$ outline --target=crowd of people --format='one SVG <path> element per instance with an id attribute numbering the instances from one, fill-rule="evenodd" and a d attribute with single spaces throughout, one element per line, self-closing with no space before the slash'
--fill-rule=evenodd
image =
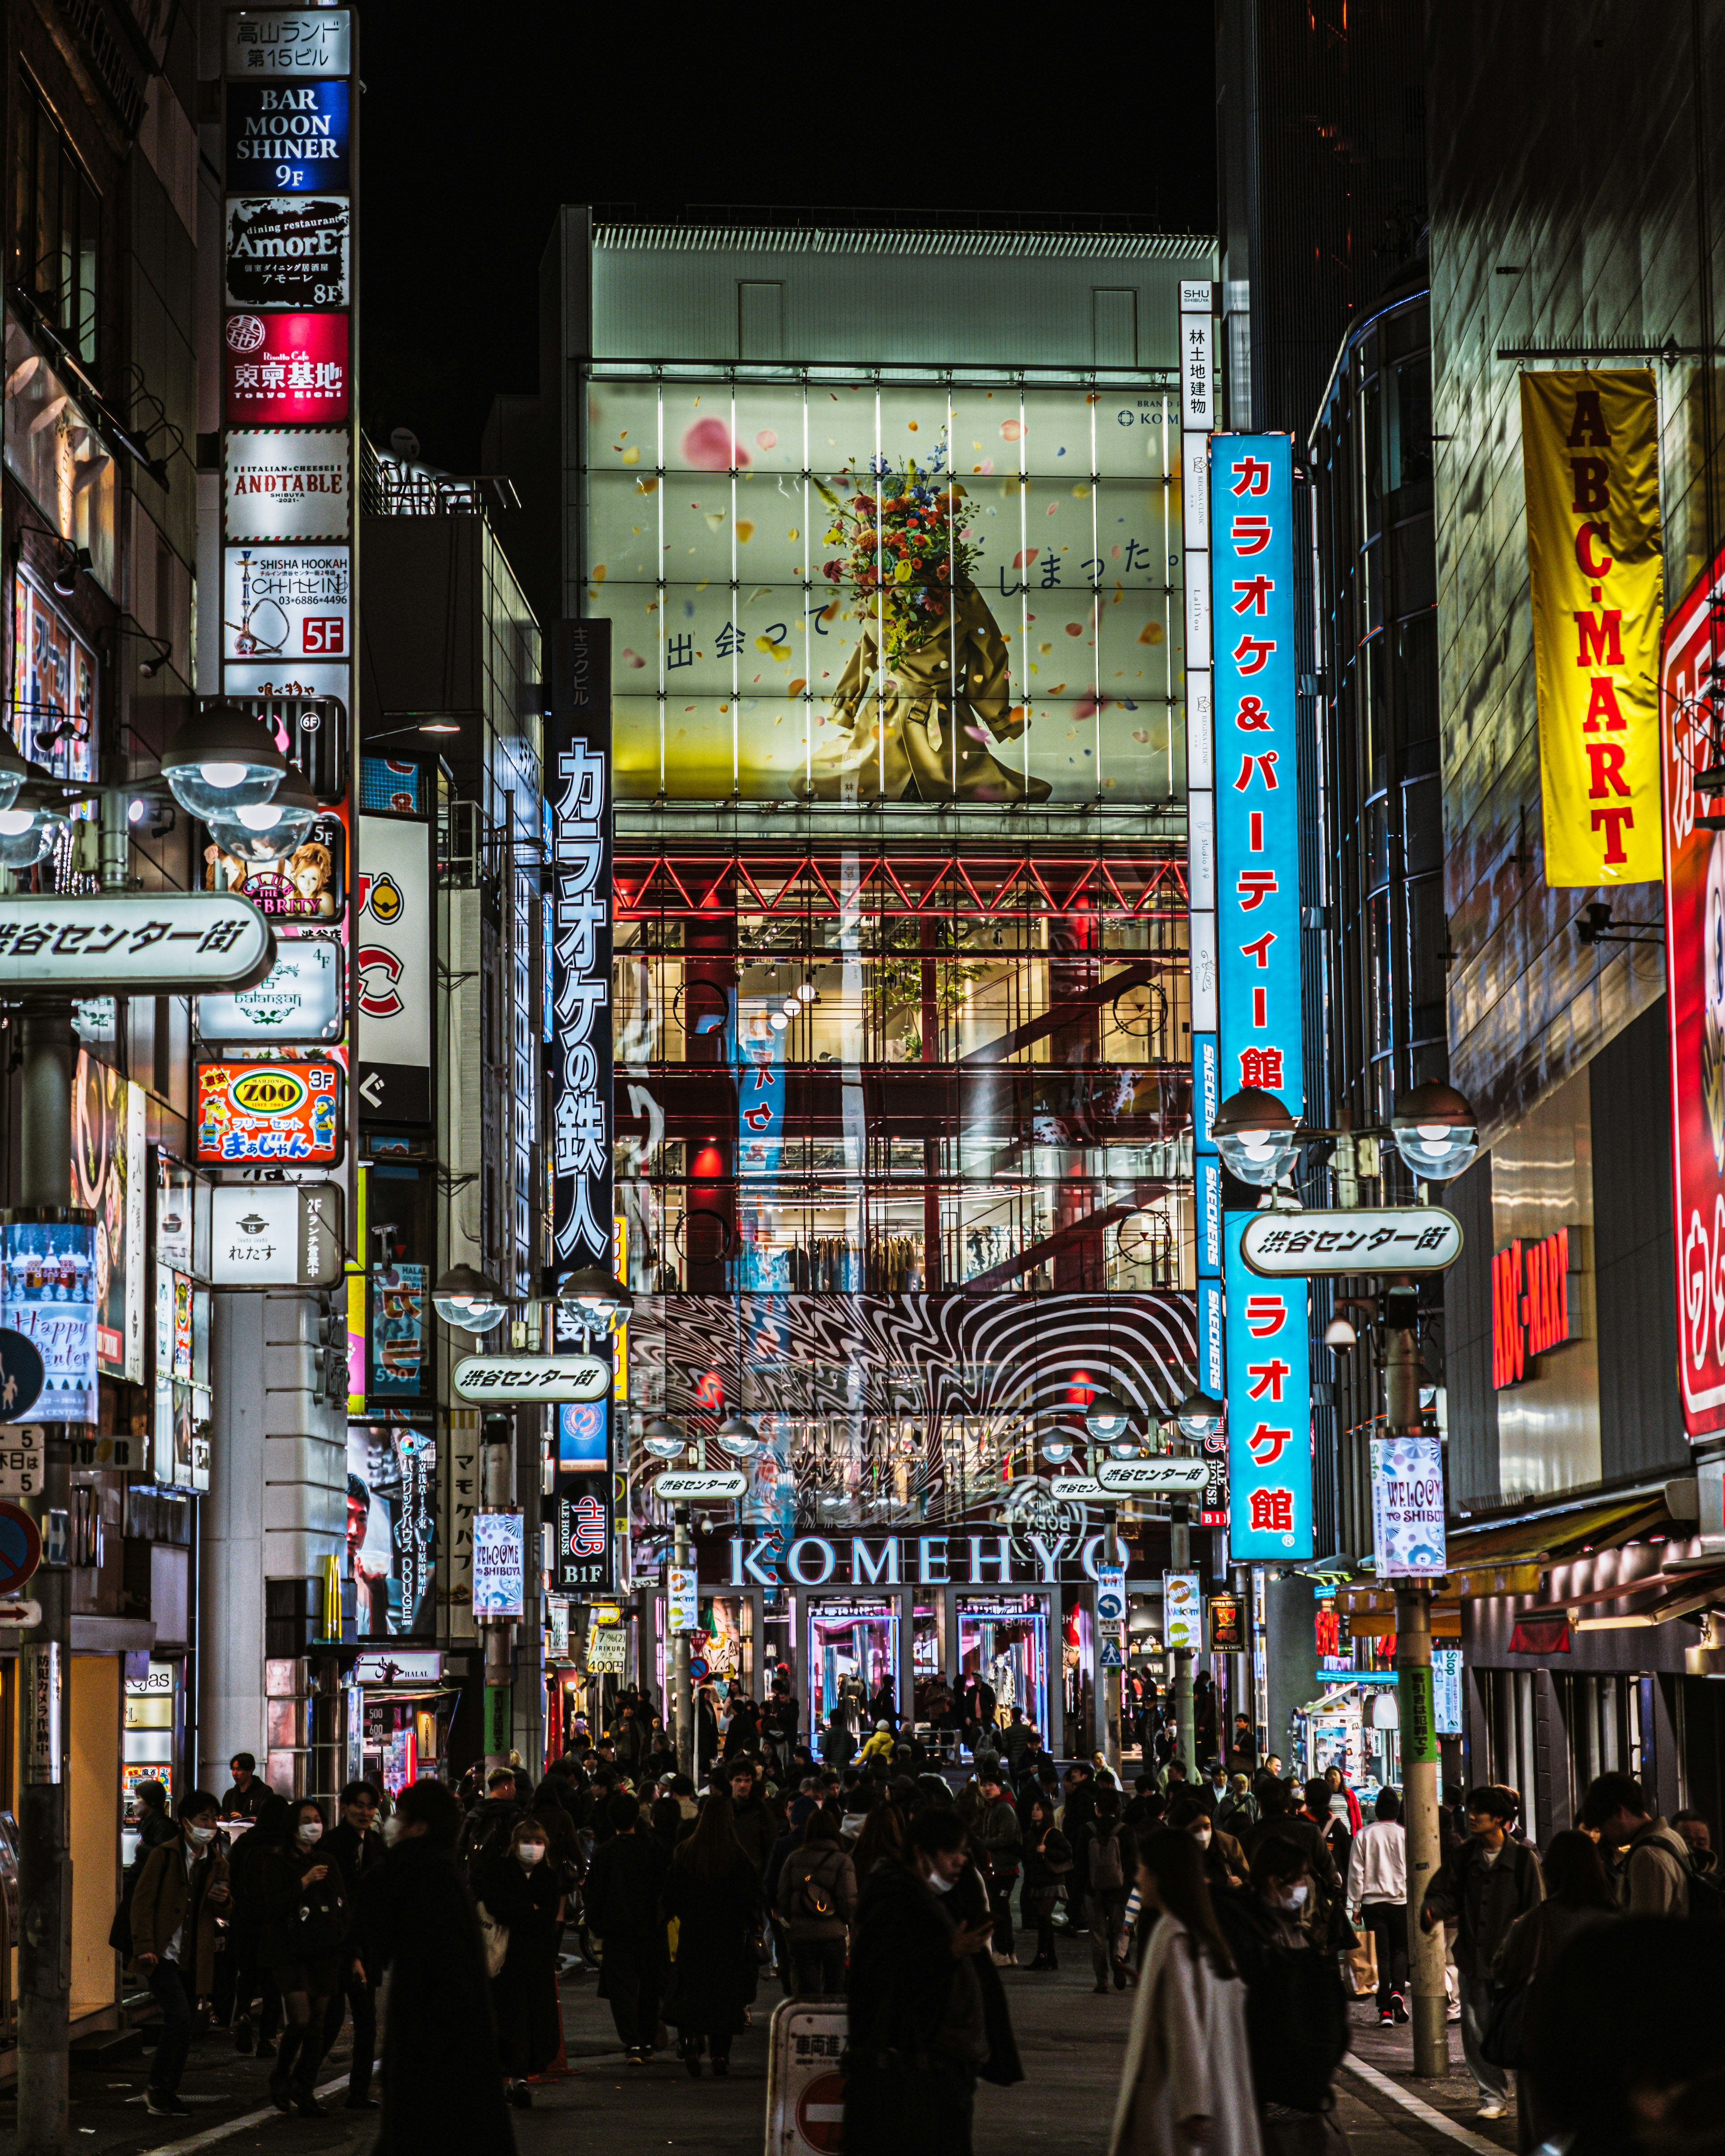
<path id="1" fill-rule="evenodd" d="M 954 1773 L 885 1712 L 843 1765 L 819 1761 L 800 1743 L 789 1693 L 729 1703 L 700 1780 L 680 1774 L 650 1701 L 625 1693 L 597 1734 L 581 1729 L 536 1786 L 518 1766 L 411 1785 L 390 1806 L 368 1783 L 350 1784 L 331 1824 L 319 1804 L 268 1791 L 244 1754 L 224 1798 L 194 1789 L 169 1819 L 160 1786 L 148 1785 L 114 1938 L 161 2010 L 146 2107 L 152 2117 L 189 2116 L 178 2087 L 197 2016 L 231 2031 L 236 2049 L 270 2058 L 269 2094 L 281 2110 L 319 2114 L 318 2069 L 351 2018 L 346 2103 L 373 2109 L 379 1984 L 387 1971 L 380 2148 L 451 2144 L 470 2131 L 510 2147 L 508 2112 L 563 2065 L 560 1980 L 593 1974 L 632 2069 L 671 2047 L 690 2076 L 728 2074 L 735 2037 L 780 1995 L 845 1999 L 846 2156 L 968 2148 L 976 2083 L 1023 2079 L 1003 1971 L 1048 1974 L 1078 1942 L 1096 1993 L 1135 1991 L 1110 2156 L 1275 2156 L 1343 2147 L 1332 2082 L 1349 2041 L 1348 1966 L 1374 1968 L 1378 2020 L 1408 2020 L 1407 1851 L 1396 1790 L 1380 1791 L 1369 1818 L 1339 1771 L 1299 1784 L 1241 1743 L 1196 1777 L 1152 1743 L 1128 1789 L 1100 1759 L 1059 1766 L 1015 1723 L 981 1725 L 968 1768 Z M 1614 2097 L 1576 2041 L 1599 2014 L 1573 1998 L 1573 1970 L 1607 1953 L 1664 1956 L 1716 2000 L 1725 1927 L 1680 1921 L 1725 1913 L 1707 1823 L 1688 1813 L 1667 1825 L 1630 1777 L 1605 1774 L 1589 1791 L 1579 1825 L 1537 1852 L 1519 1831 L 1516 1793 L 1487 1784 L 1445 1808 L 1444 1861 L 1425 1892 L 1419 1922 L 1444 1931 L 1463 2050 L 1486 2119 L 1505 2117 L 1513 2078 L 1522 2148 L 1566 2132 L 1576 2156 L 1635 2145 L 1622 2110 L 1656 2082 L 1664 2118 L 1721 2094 L 1652 2017 Z"/>

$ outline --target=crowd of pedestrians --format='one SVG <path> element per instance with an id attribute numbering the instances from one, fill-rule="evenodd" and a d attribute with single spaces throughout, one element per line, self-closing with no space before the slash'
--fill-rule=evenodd
<path id="1" fill-rule="evenodd" d="M 1191 1777 L 1158 1720 L 1128 1789 L 1099 1758 L 1056 1766 L 1023 1719 L 981 1726 L 966 1768 L 896 1725 L 889 1696 L 855 1700 L 856 1750 L 835 1767 L 800 1743 L 794 1703 L 783 1681 L 764 1703 L 713 1702 L 714 1742 L 700 1779 L 684 1777 L 649 1701 L 625 1693 L 599 1734 L 580 1731 L 536 1786 L 518 1766 L 409 1787 L 391 1805 L 363 1781 L 343 1790 L 336 1816 L 267 1790 L 242 1754 L 225 1797 L 193 1790 L 170 1819 L 160 1787 L 146 1784 L 114 1939 L 160 2010 L 146 2107 L 152 2117 L 190 2116 L 178 2087 L 200 2015 L 270 2064 L 269 2095 L 280 2110 L 319 2116 L 318 2069 L 351 2020 L 347 2105 L 381 2111 L 379 2148 L 511 2143 L 507 2113 L 563 2067 L 561 1982 L 593 1974 L 632 2069 L 670 2050 L 690 2076 L 729 2074 L 734 2038 L 783 1995 L 846 1999 L 847 2156 L 968 2149 L 976 2083 L 1023 2079 L 1002 1971 L 1055 1972 L 1061 1944 L 1081 1939 L 1097 1994 L 1135 1990 L 1110 2156 L 1279 2156 L 1343 2148 L 1332 2083 L 1350 2037 L 1346 1969 L 1374 1970 L 1378 2020 L 1409 2020 L 1408 1858 L 1397 1791 L 1384 1788 L 1367 1812 L 1339 1771 L 1300 1784 L 1237 1731 L 1230 1754 Z M 1537 1851 L 1520 1831 L 1517 1794 L 1486 1784 L 1445 1809 L 1444 1860 L 1422 1898 L 1420 1925 L 1443 1933 L 1464 2056 L 1487 2120 L 1517 2103 L 1520 2147 L 1568 2133 L 1575 2156 L 1639 2143 L 1597 2138 L 1631 2096 L 1603 2100 L 1597 2064 L 1575 2063 L 1572 1970 L 1609 1935 L 1623 1954 L 1674 1953 L 1713 1987 L 1725 1927 L 1673 1922 L 1725 1913 L 1707 1823 L 1692 1812 L 1667 1825 L 1632 1778 L 1607 1774 L 1588 1791 L 1579 1825 Z M 1656 2028 L 1631 2063 L 1669 2107 L 1696 2102 Z M 378 1984 L 389 1981 L 379 2091 L 375 2094 Z"/>

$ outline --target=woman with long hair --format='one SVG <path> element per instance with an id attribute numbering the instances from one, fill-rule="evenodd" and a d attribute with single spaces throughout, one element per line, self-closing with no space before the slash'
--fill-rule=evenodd
<path id="1" fill-rule="evenodd" d="M 865 1815 L 851 1852 L 855 1880 L 860 1884 L 880 1861 L 901 1862 L 904 1855 L 906 1819 L 899 1804 L 883 1795 L 873 1803 Z"/>
<path id="2" fill-rule="evenodd" d="M 715 2074 L 728 2074 L 732 2039 L 742 2026 L 759 1967 L 760 1878 L 737 1835 L 732 1799 L 720 1787 L 706 1794 L 691 1833 L 675 1850 L 669 1869 L 662 1901 L 663 1916 L 678 1927 L 664 2017 L 679 2030 L 679 2047 L 690 2076 L 699 2078 L 703 2047 L 710 2053 Z"/>
<path id="3" fill-rule="evenodd" d="M 491 1980 L 506 2097 L 516 2107 L 531 2107 L 532 2098 L 527 2082 L 556 2057 L 561 2040 L 560 2007 L 556 1978 L 557 1945 L 564 1904 L 564 1880 L 561 1865 L 552 1859 L 551 1837 L 545 1819 L 531 1812 L 514 1824 L 506 1849 L 490 1854 L 478 1866 L 474 1887 L 485 1914 L 508 1933 L 504 1959 Z"/>
<path id="4" fill-rule="evenodd" d="M 1165 1829 L 1147 1836 L 1139 1851 L 1138 1884 L 1145 1907 L 1157 1915 L 1139 1982 L 1108 2156 L 1184 2156 L 1201 2148 L 1204 2156 L 1262 2156 L 1245 2031 L 1245 1994 L 1217 1922 L 1196 1841 L 1188 1834 Z"/>
<path id="5" fill-rule="evenodd" d="M 1541 1862 L 1546 1898 L 1514 1920 L 1497 1949 L 1492 1969 L 1493 1981 L 1502 1989 L 1522 1989 L 1517 2018 L 1522 2032 L 1531 2030 L 1541 1983 L 1548 1978 L 1563 1951 L 1578 1933 L 1624 1913 L 1612 1887 L 1598 1843 L 1586 1832 L 1571 1829 L 1553 1835 Z M 1543 2092 L 1537 2049 L 1524 2032 L 1513 2055 L 1501 2062 L 1515 2067 L 1518 2148 L 1532 2151 L 1561 2124 Z"/>
<path id="6" fill-rule="evenodd" d="M 1053 1809 L 1040 1789 L 1028 1796 L 1024 1806 L 1022 1905 L 1024 1917 L 1035 1925 L 1038 1948 L 1029 1969 L 1052 1970 L 1058 1968 L 1052 1922 L 1055 1908 L 1067 1897 L 1066 1881 L 1074 1869 L 1070 1845 L 1055 1824 Z"/>
<path id="7" fill-rule="evenodd" d="M 320 1803 L 306 1798 L 294 1804 L 285 1838 L 264 1861 L 259 1895 L 263 1913 L 259 1951 L 281 1993 L 287 2025 L 267 2087 L 272 2102 L 284 2112 L 295 2108 L 302 2118 L 324 2114 L 313 2091 L 328 2000 L 355 1961 L 349 1948 L 352 1912 L 347 1904 L 344 1874 L 339 1863 L 326 1858 L 318 1849 L 327 1827 Z"/>

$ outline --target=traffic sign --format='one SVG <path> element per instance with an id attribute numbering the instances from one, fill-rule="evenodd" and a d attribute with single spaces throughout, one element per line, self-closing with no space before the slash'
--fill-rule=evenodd
<path id="1" fill-rule="evenodd" d="M 41 1604 L 34 1599 L 0 1599 L 0 1628 L 8 1625 L 26 1628 L 39 1625 L 42 1621 Z"/>
<path id="2" fill-rule="evenodd" d="M 842 2147 L 845 2107 L 845 2076 L 829 2071 L 810 2081 L 801 2092 L 796 2105 L 796 2123 L 799 2137 L 809 2147 L 819 2152 L 835 2152 Z"/>
<path id="3" fill-rule="evenodd" d="M 1101 1666 L 1105 1669 L 1118 1669 L 1123 1667 L 1123 1659 L 1118 1639 L 1110 1635 L 1103 1639 Z"/>
<path id="4" fill-rule="evenodd" d="M 680 1502 L 730 1500 L 744 1495 L 747 1486 L 747 1477 L 742 1471 L 670 1471 L 654 1478 L 654 1494 L 661 1502 Z"/>
<path id="5" fill-rule="evenodd" d="M 42 1537 L 34 1520 L 16 1502 L 0 1501 L 0 1595 L 9 1595 L 33 1576 L 41 1565 L 43 1556 Z"/>
<path id="6" fill-rule="evenodd" d="M 839 2067 L 847 2043 L 848 2015 L 845 1998 L 803 1998 L 785 2000 L 773 2012 L 769 2033 L 765 2156 L 835 2156 L 843 2146 L 845 2080 Z"/>
<path id="7" fill-rule="evenodd" d="M 10 1327 L 0 1327 L 0 1422 L 20 1421 L 28 1415 L 40 1397 L 45 1381 L 45 1368 L 40 1352 L 30 1337 Z"/>
<path id="8" fill-rule="evenodd" d="M 1124 1622 L 1127 1615 L 1124 1565 L 1099 1563 L 1096 1568 L 1096 1616 L 1098 1625 L 1117 1625 Z"/>
<path id="9" fill-rule="evenodd" d="M 1263 1211 L 1250 1215 L 1241 1234 L 1240 1253 L 1249 1269 L 1268 1278 L 1439 1272 L 1455 1264 L 1464 1244 L 1462 1225 L 1454 1214 L 1438 1206 L 1417 1205 L 1406 1207 Z"/>
<path id="10" fill-rule="evenodd" d="M 44 1488 L 45 1432 L 43 1425 L 35 1424 L 0 1430 L 0 1497 L 39 1497 Z"/>

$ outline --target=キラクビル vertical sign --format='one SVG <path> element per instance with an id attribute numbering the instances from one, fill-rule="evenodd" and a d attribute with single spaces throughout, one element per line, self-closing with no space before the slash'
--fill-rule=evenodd
<path id="1" fill-rule="evenodd" d="M 1582 887 L 1658 881 L 1661 873 L 1657 667 L 1662 611 L 1657 393 L 1651 370 L 1524 372 L 1520 381 L 1523 460 L 1538 710 L 1545 881 L 1551 886 Z"/>
<path id="2" fill-rule="evenodd" d="M 552 968 L 551 1117 L 552 1164 L 552 1262 L 559 1275 L 590 1265 L 610 1272 L 613 1244 L 612 916 L 610 623 L 585 619 L 559 621 L 552 629 L 552 707 L 545 739 L 545 788 L 551 822 L 549 942 Z"/>
<path id="3" fill-rule="evenodd" d="M 1722 721 L 1716 710 L 1715 611 L 1725 604 L 1725 553 L 1722 553 L 1674 612 L 1665 636 L 1661 676 L 1665 903 L 1679 1378 L 1686 1430 L 1692 1440 L 1725 1429 L 1725 833 L 1697 827 L 1697 813 L 1717 805 L 1696 792 L 1696 773 L 1717 760 Z"/>
<path id="4" fill-rule="evenodd" d="M 1214 434 L 1209 463 L 1218 951 L 1218 1089 L 1222 1097 L 1252 1087 L 1276 1095 L 1296 1118 L 1303 1112 L 1292 459 L 1290 437 L 1276 434 Z M 1238 1562 L 1313 1555 L 1307 1290 L 1303 1280 L 1266 1283 L 1244 1265 L 1239 1243 L 1248 1214 L 1230 1213 L 1224 1222 L 1224 1282 L 1230 1554 Z"/>

